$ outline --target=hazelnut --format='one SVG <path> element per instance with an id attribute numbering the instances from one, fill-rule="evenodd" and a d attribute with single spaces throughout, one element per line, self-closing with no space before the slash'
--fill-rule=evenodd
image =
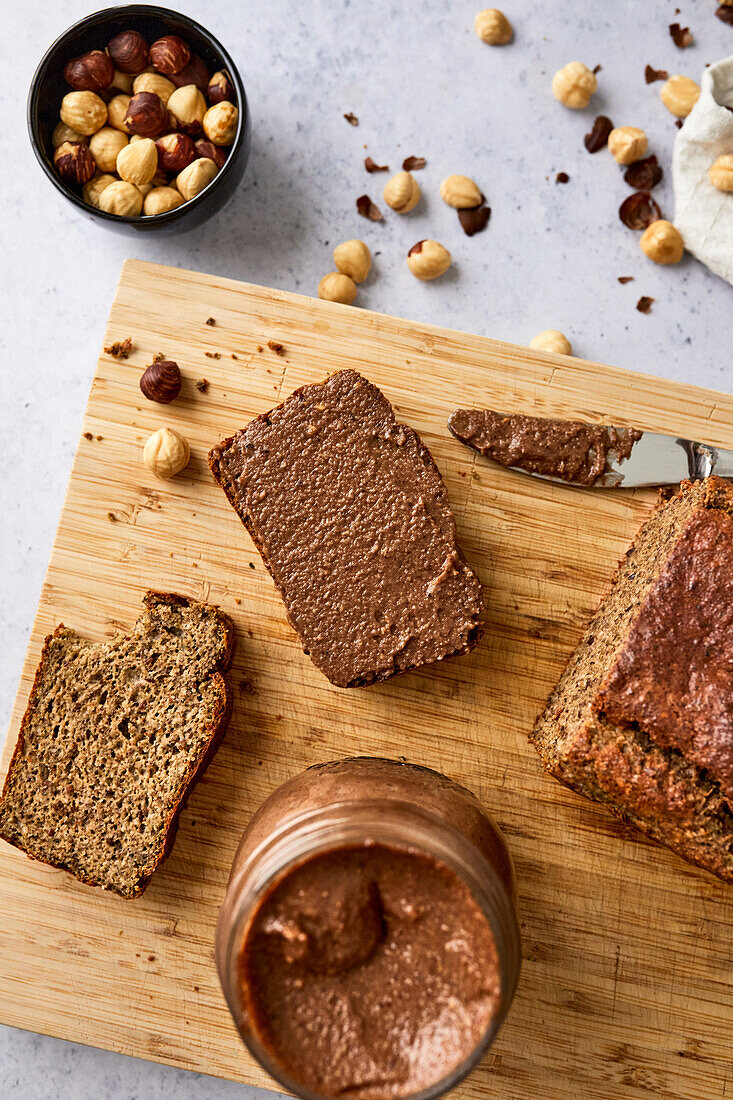
<path id="1" fill-rule="evenodd" d="M 60 111 L 61 120 L 70 127 L 83 135 L 88 136 L 94 133 L 104 125 L 107 119 L 107 108 L 103 100 L 93 92 L 87 90 L 70 92 L 63 98 Z"/>
<path id="2" fill-rule="evenodd" d="M 384 201 L 397 212 L 404 213 L 411 211 L 417 204 L 421 196 L 420 188 L 413 176 L 407 171 L 401 171 L 392 177 L 386 184 L 383 190 Z"/>
<path id="3" fill-rule="evenodd" d="M 412 246 L 407 255 L 407 263 L 412 274 L 417 278 L 424 281 L 428 281 L 438 277 L 445 273 L 451 265 L 451 253 L 438 242 L 430 239 L 423 239 Z"/>
<path id="4" fill-rule="evenodd" d="M 664 219 L 658 219 L 650 224 L 641 236 L 640 246 L 646 255 L 656 263 L 665 265 L 678 263 L 682 258 L 684 251 L 684 242 L 679 232 L 673 224 Z"/>
<path id="5" fill-rule="evenodd" d="M 185 168 L 177 177 L 175 182 L 177 188 L 183 197 L 187 201 L 195 197 L 211 182 L 218 172 L 216 164 L 208 158 L 198 158 Z"/>
<path id="6" fill-rule="evenodd" d="M 65 142 L 54 151 L 54 164 L 59 175 L 64 182 L 71 184 L 84 184 L 92 179 L 96 171 L 95 161 L 87 145 L 78 143 Z"/>
<path id="7" fill-rule="evenodd" d="M 99 201 L 101 194 L 105 188 L 116 181 L 117 177 L 111 174 L 97 174 L 88 182 L 84 185 L 82 194 L 85 202 L 95 208 L 99 209 Z"/>
<path id="8" fill-rule="evenodd" d="M 592 95 L 597 90 L 597 80 L 595 74 L 583 63 L 575 61 L 569 63 L 555 73 L 552 80 L 552 91 L 556 99 L 569 108 L 576 109 L 586 108 Z"/>
<path id="9" fill-rule="evenodd" d="M 165 105 L 158 95 L 151 92 L 141 91 L 133 95 L 128 105 L 123 124 L 130 133 L 148 137 L 155 137 L 168 127 L 168 113 Z"/>
<path id="10" fill-rule="evenodd" d="M 130 217 L 138 216 L 142 211 L 143 196 L 137 187 L 127 181 L 118 180 L 104 188 L 99 197 L 98 207 L 101 211 L 119 216 Z"/>
<path id="11" fill-rule="evenodd" d="M 169 99 L 175 89 L 175 85 L 165 77 L 155 72 L 148 72 L 146 71 L 136 76 L 133 85 L 134 94 L 143 91 L 150 92 L 157 95 L 166 106 Z"/>
<path id="12" fill-rule="evenodd" d="M 733 154 L 724 154 L 718 158 L 710 167 L 708 171 L 710 182 L 719 190 L 725 192 L 733 192 Z"/>
<path id="13" fill-rule="evenodd" d="M 665 107 L 677 118 L 686 118 L 699 98 L 701 91 L 699 85 L 689 78 L 681 75 L 672 75 L 660 86 L 660 96 Z"/>
<path id="14" fill-rule="evenodd" d="M 212 142 L 206 139 L 200 139 L 195 142 L 195 148 L 197 156 L 209 158 L 214 161 L 218 168 L 222 168 L 226 161 L 228 154 L 225 149 L 216 145 Z"/>
<path id="15" fill-rule="evenodd" d="M 99 50 L 93 50 L 68 62 L 64 68 L 64 78 L 70 86 L 76 90 L 89 90 L 96 93 L 103 91 L 112 83 L 115 70 L 111 59 L 107 54 Z"/>
<path id="16" fill-rule="evenodd" d="M 206 96 L 211 104 L 216 104 L 223 101 L 233 102 L 235 93 L 233 86 L 228 74 L 225 70 L 220 70 L 213 75 L 210 80 L 206 90 Z"/>
<path id="17" fill-rule="evenodd" d="M 473 180 L 463 175 L 452 175 L 443 180 L 440 186 L 440 196 L 449 206 L 459 209 L 466 209 L 478 206 L 483 202 L 483 196 L 480 190 Z"/>
<path id="18" fill-rule="evenodd" d="M 150 61 L 157 71 L 165 75 L 172 75 L 181 71 L 189 62 L 191 54 L 188 45 L 179 37 L 175 35 L 166 35 L 152 43 L 149 50 Z"/>
<path id="19" fill-rule="evenodd" d="M 158 166 L 163 172 L 178 174 L 196 158 L 196 152 L 193 141 L 189 136 L 181 133 L 171 133 L 159 138 L 156 142 L 158 157 Z"/>
<path id="20" fill-rule="evenodd" d="M 333 272 L 324 276 L 320 281 L 318 287 L 318 297 L 323 300 L 345 304 L 352 304 L 357 296 L 357 287 L 355 281 L 346 274 L 339 272 Z"/>
<path id="21" fill-rule="evenodd" d="M 87 144 L 88 138 L 74 130 L 63 122 L 59 122 L 54 129 L 52 136 L 52 144 L 54 149 L 66 142 L 71 142 L 83 144 Z"/>
<path id="22" fill-rule="evenodd" d="M 122 93 L 127 95 L 131 95 L 133 90 L 133 74 L 123 73 L 115 69 L 112 81 L 107 90 L 116 94 Z"/>
<path id="23" fill-rule="evenodd" d="M 158 479 L 168 479 L 174 476 L 186 467 L 190 458 L 190 450 L 188 442 L 177 432 L 167 427 L 162 427 L 152 434 L 144 445 L 143 456 L 145 464 Z"/>
<path id="24" fill-rule="evenodd" d="M 238 120 L 238 110 L 231 102 L 223 101 L 210 107 L 205 113 L 202 124 L 205 136 L 213 143 L 219 146 L 227 146 L 232 144 L 236 135 Z"/>
<path id="25" fill-rule="evenodd" d="M 182 383 L 181 375 L 178 365 L 175 361 L 164 359 L 157 359 L 147 367 L 140 379 L 140 389 L 146 398 L 157 403 L 166 404 L 171 402 L 179 395 Z"/>
<path id="26" fill-rule="evenodd" d="M 180 72 L 169 76 L 176 88 L 192 84 L 196 85 L 202 93 L 206 92 L 209 83 L 210 75 L 210 71 L 201 58 L 197 54 L 192 54 L 189 62 Z"/>
<path id="27" fill-rule="evenodd" d="M 150 216 L 165 213 L 177 208 L 184 202 L 182 195 L 173 187 L 163 185 L 154 187 L 144 198 L 143 207 L 143 215 Z"/>
<path id="28" fill-rule="evenodd" d="M 156 173 L 158 166 L 158 154 L 155 142 L 148 138 L 144 138 L 137 142 L 128 144 L 118 154 L 116 164 L 116 170 L 121 179 L 137 186 L 143 185 L 151 182 Z"/>
<path id="29" fill-rule="evenodd" d="M 364 281 L 369 273 L 372 260 L 370 250 L 364 242 L 358 239 L 352 239 L 339 244 L 333 252 L 334 263 L 339 272 L 350 277 L 356 284 Z"/>
<path id="30" fill-rule="evenodd" d="M 201 135 L 203 118 L 206 113 L 206 102 L 201 92 L 194 83 L 176 89 L 169 99 L 167 106 L 176 128 L 195 138 Z"/>
<path id="31" fill-rule="evenodd" d="M 108 44 L 107 50 L 113 62 L 116 69 L 123 73 L 141 73 L 148 64 L 148 46 L 144 38 L 136 31 L 129 30 L 121 33 L 112 38 Z"/>
<path id="32" fill-rule="evenodd" d="M 120 152 L 128 143 L 128 138 L 126 134 L 110 126 L 104 126 L 89 139 L 89 148 L 99 170 L 106 173 L 115 172 L 117 157 Z"/>
<path id="33" fill-rule="evenodd" d="M 485 42 L 492 45 L 504 45 L 511 41 L 513 34 L 512 26 L 506 17 L 500 10 L 492 8 L 482 10 L 476 15 L 475 22 L 476 34 Z"/>
<path id="34" fill-rule="evenodd" d="M 131 100 L 131 96 L 126 94 L 119 94 L 110 100 L 107 106 L 108 116 L 107 120 L 110 126 L 125 133 L 129 133 L 125 121 L 125 117 Z"/>
<path id="35" fill-rule="evenodd" d="M 646 153 L 648 146 L 647 134 L 641 129 L 630 125 L 612 129 L 608 137 L 608 147 L 617 164 L 628 165 L 642 158 Z"/>
<path id="36" fill-rule="evenodd" d="M 529 341 L 529 347 L 535 349 L 562 355 L 572 355 L 572 347 L 570 342 L 564 334 L 558 330 L 551 329 L 542 331 Z"/>

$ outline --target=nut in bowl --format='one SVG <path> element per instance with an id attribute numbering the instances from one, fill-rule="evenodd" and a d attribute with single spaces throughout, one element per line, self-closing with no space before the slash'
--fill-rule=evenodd
<path id="1" fill-rule="evenodd" d="M 174 233 L 202 224 L 231 197 L 245 170 L 251 142 L 251 126 L 244 87 L 230 56 L 216 39 L 194 20 L 164 8 L 135 4 L 99 11 L 69 29 L 48 49 L 33 78 L 28 101 L 28 125 L 34 152 L 46 175 L 72 205 L 117 231 L 129 233 L 153 230 Z M 157 197 L 145 203 L 152 185 Z M 103 200 L 105 190 L 115 184 L 119 185 Z"/>

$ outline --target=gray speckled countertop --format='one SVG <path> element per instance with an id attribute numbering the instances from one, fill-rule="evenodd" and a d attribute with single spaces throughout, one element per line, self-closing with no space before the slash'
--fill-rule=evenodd
<path id="1" fill-rule="evenodd" d="M 28 0 L 4 6 L 5 63 L 0 88 L 4 141 L 2 263 L 3 402 L 0 413 L 5 459 L 0 491 L 2 567 L 0 696 L 5 729 L 121 262 L 129 255 L 311 294 L 331 265 L 331 249 L 341 239 L 362 235 L 375 253 L 373 273 L 360 292 L 358 302 L 373 309 L 524 343 L 546 326 L 565 330 L 580 356 L 729 391 L 732 289 L 687 257 L 677 268 L 656 267 L 639 252 L 638 235 L 622 227 L 616 211 L 629 190 L 607 151 L 590 157 L 581 142 L 596 113 L 608 113 L 616 123 L 643 126 L 667 173 L 676 131 L 654 85 L 644 83 L 645 63 L 698 77 L 704 66 L 733 50 L 733 30 L 714 18 L 713 0 L 602 0 L 574 0 L 546 5 L 507 1 L 505 9 L 516 29 L 515 43 L 499 50 L 483 45 L 473 33 L 476 0 L 425 0 L 407 5 L 383 0 L 273 0 L 243 4 L 230 0 L 187 0 L 183 9 L 206 24 L 229 48 L 247 84 L 254 124 L 254 148 L 245 180 L 232 202 L 208 225 L 172 240 L 118 238 L 69 208 L 53 190 L 33 159 L 25 130 L 25 95 L 33 70 L 48 44 L 71 23 L 94 8 L 88 0 Z M 25 1100 L 146 1100 L 241 1097 L 257 1091 L 0 1026 L 0 1095 Z M 396 169 L 407 154 L 425 155 L 429 165 L 418 177 L 426 198 L 413 214 L 374 225 L 356 216 L 354 199 L 366 190 L 381 204 L 382 175 L 368 176 L 361 165 L 366 153 Z M 488 231 L 469 240 L 436 192 L 442 177 L 455 172 L 470 174 L 484 190 L 493 212 Z M 601 67 L 598 93 L 588 111 L 568 112 L 553 100 L 548 86 L 553 71 L 573 58 Z M 428 285 L 415 281 L 403 263 L 407 248 L 426 235 L 439 239 L 454 253 L 455 265 L 448 277 Z M 675 18 L 693 29 L 695 46 L 677 51 L 666 27 Z M 657 193 L 664 212 L 672 215 L 669 176 Z M 641 294 L 657 299 L 648 317 L 634 310 Z M 358 129 L 342 119 L 348 110 L 360 117 Z M 555 184 L 557 171 L 569 173 L 569 184 Z M 621 287 L 618 275 L 633 275 L 635 281 Z"/>

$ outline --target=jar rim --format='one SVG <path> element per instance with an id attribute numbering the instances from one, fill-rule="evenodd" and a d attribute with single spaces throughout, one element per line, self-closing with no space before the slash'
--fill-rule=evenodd
<path id="1" fill-rule="evenodd" d="M 255 848 L 230 881 L 218 921 L 216 960 L 223 992 L 238 1031 L 251 1054 L 282 1087 L 305 1100 L 325 1100 L 325 1094 L 313 1091 L 292 1078 L 261 1044 L 255 1029 L 247 1025 L 247 1014 L 240 995 L 239 958 L 261 900 L 275 882 L 315 856 L 339 848 L 379 845 L 426 854 L 444 863 L 464 882 L 486 919 L 496 947 L 499 970 L 499 1004 L 483 1036 L 460 1065 L 428 1088 L 402 1096 L 399 1100 L 432 1100 L 451 1089 L 470 1073 L 491 1046 L 509 1010 L 519 978 L 521 955 L 519 930 L 511 893 L 487 858 L 474 843 L 436 813 L 396 799 L 385 806 L 383 798 L 348 799 L 301 813 L 295 820 L 289 818 Z"/>

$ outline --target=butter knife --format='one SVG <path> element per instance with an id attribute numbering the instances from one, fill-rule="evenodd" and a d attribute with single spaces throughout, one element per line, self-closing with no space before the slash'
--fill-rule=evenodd
<path id="1" fill-rule="evenodd" d="M 676 484 L 685 479 L 700 480 L 714 474 L 723 478 L 733 478 L 733 452 L 703 443 L 673 436 L 644 431 L 639 439 L 633 443 L 631 454 L 627 459 L 619 459 L 610 451 L 607 457 L 606 471 L 595 483 L 595 487 L 612 488 L 651 487 Z"/>
<path id="2" fill-rule="evenodd" d="M 714 474 L 724 478 L 733 478 L 733 451 L 680 437 L 645 431 L 633 442 L 629 456 L 620 458 L 612 448 L 607 451 L 604 471 L 590 483 L 579 478 L 561 477 L 499 460 L 499 465 L 546 480 L 588 488 L 628 488 L 673 485 L 685 479 L 698 480 Z M 489 448 L 479 439 L 460 429 L 457 418 L 464 414 L 459 410 L 449 421 L 450 431 L 460 440 L 492 461 Z M 615 429 L 622 435 L 627 429 Z M 493 412 L 493 416 L 504 416 Z"/>

